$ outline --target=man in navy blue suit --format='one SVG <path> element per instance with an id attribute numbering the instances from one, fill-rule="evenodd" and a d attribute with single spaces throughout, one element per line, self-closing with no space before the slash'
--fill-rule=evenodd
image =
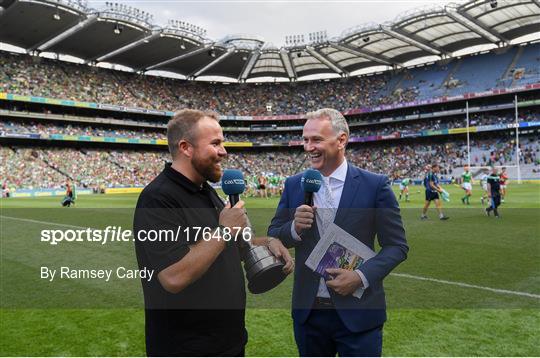
<path id="1" fill-rule="evenodd" d="M 292 308 L 295 337 L 300 356 L 365 356 L 380 356 L 382 352 L 382 330 L 386 317 L 385 298 L 382 281 L 398 264 L 407 258 L 408 247 L 398 205 L 387 177 L 362 170 L 348 163 L 345 157 L 345 150 L 349 136 L 349 128 L 343 115 L 335 109 L 323 109 L 308 114 L 303 130 L 304 149 L 308 155 L 312 168 L 320 171 L 323 176 L 323 184 L 320 190 L 314 194 L 313 205 L 304 205 L 304 194 L 301 188 L 302 173 L 288 178 L 275 215 L 268 230 L 268 235 L 279 238 L 286 246 L 295 248 L 296 262 Z M 326 229 L 329 214 L 334 223 L 372 249 L 376 235 L 381 248 L 377 254 L 354 271 L 342 269 L 328 269 L 331 279 L 327 281 L 306 266 L 305 262 Z M 361 300 L 352 295 L 359 288 L 365 288 Z"/>

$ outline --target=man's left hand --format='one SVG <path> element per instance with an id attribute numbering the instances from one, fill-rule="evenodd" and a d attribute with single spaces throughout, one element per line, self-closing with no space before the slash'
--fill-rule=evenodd
<path id="1" fill-rule="evenodd" d="M 285 247 L 279 239 L 270 239 L 267 245 L 270 251 L 279 259 L 283 260 L 285 264 L 283 268 L 283 272 L 288 275 L 294 270 L 294 260 L 291 256 L 288 249 Z"/>
<path id="2" fill-rule="evenodd" d="M 354 271 L 347 270 L 338 268 L 334 269 L 330 268 L 325 271 L 330 274 L 333 278 L 332 280 L 326 281 L 326 285 L 337 293 L 344 296 L 350 295 L 356 291 L 359 288 L 363 286 L 363 282 L 358 273 Z"/>

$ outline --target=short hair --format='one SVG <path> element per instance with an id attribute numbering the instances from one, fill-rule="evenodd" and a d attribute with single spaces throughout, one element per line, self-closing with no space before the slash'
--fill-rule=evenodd
<path id="1" fill-rule="evenodd" d="M 219 117 L 217 113 L 210 111 L 205 111 L 189 109 L 182 109 L 184 110 L 177 111 L 167 125 L 167 138 L 169 151 L 173 159 L 175 159 L 178 149 L 178 143 L 182 140 L 186 140 L 191 142 L 195 142 L 195 129 L 198 122 L 205 117 L 209 117 L 219 122 Z"/>
<path id="2" fill-rule="evenodd" d="M 439 167 L 439 164 L 438 163 L 434 163 L 430 166 L 433 168 Z"/>
<path id="3" fill-rule="evenodd" d="M 503 172 L 505 169 L 506 171 L 506 167 L 502 167 Z"/>
<path id="4" fill-rule="evenodd" d="M 327 118 L 330 120 L 333 131 L 338 135 L 341 133 L 345 133 L 349 137 L 349 128 L 346 120 L 344 116 L 338 111 L 334 109 L 330 108 L 324 108 L 313 112 L 309 112 L 306 116 L 307 120 L 321 118 Z"/>

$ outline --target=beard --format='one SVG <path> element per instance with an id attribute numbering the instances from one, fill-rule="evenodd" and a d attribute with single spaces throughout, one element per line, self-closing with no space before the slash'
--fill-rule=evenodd
<path id="1" fill-rule="evenodd" d="M 214 160 L 207 158 L 201 158 L 197 155 L 194 155 L 192 159 L 192 165 L 199 174 L 206 180 L 213 182 L 217 182 L 221 179 L 222 173 L 221 168 L 216 166 L 217 162 Z"/>

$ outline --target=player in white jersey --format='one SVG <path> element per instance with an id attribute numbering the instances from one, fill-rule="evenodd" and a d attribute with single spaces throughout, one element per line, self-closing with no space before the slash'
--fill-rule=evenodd
<path id="1" fill-rule="evenodd" d="M 485 201 L 488 197 L 488 189 L 487 182 L 488 176 L 489 176 L 485 170 L 482 170 L 483 173 L 481 177 L 480 182 L 483 192 L 482 191 L 481 202 L 484 206 Z"/>

